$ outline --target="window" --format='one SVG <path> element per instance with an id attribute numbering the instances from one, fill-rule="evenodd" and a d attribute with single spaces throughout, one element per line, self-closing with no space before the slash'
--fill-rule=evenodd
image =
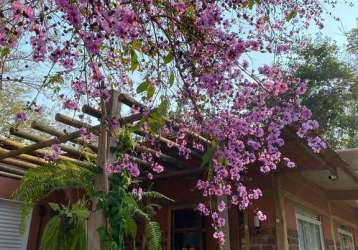
<path id="1" fill-rule="evenodd" d="M 318 216 L 311 215 L 305 212 L 299 211 L 297 211 L 296 214 L 297 226 L 299 241 L 299 249 L 302 250 L 323 250 L 324 248 L 322 229 L 321 222 Z"/>
<path id="2" fill-rule="evenodd" d="M 178 210 L 173 210 L 172 213 L 172 250 L 206 250 L 206 239 L 205 224 L 205 220 L 198 212 L 191 209 L 182 209 Z"/>
<path id="3" fill-rule="evenodd" d="M 10 200 L 0 199 L 0 250 L 10 250 L 8 249 L 17 250 L 25 250 L 27 247 L 27 241 L 30 222 L 31 220 L 27 223 L 27 227 L 24 235 L 20 235 L 19 231 L 19 227 L 21 218 L 21 209 L 22 203 Z"/>
<path id="4" fill-rule="evenodd" d="M 354 250 L 353 236 L 352 233 L 347 230 L 346 230 L 339 228 L 338 231 L 338 238 L 341 250 Z"/>

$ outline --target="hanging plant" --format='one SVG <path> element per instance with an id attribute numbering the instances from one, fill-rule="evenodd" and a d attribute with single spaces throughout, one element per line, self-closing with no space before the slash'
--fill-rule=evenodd
<path id="1" fill-rule="evenodd" d="M 60 204 L 53 203 L 49 203 L 50 207 L 56 212 L 56 215 L 50 219 L 45 228 L 42 237 L 40 246 L 40 250 L 86 250 L 86 219 L 89 217 L 90 213 L 86 206 L 86 201 L 81 200 L 76 203 L 68 206 L 64 206 Z"/>

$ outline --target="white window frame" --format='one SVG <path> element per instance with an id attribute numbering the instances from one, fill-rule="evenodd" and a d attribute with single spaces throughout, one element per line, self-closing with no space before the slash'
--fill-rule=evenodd
<path id="1" fill-rule="evenodd" d="M 305 211 L 301 209 L 296 209 L 296 213 L 295 211 L 296 217 L 296 225 L 298 225 L 298 220 L 302 220 L 309 223 L 314 224 L 319 226 L 320 234 L 320 239 L 322 247 L 322 249 L 325 249 L 325 243 L 323 235 L 322 223 L 320 219 L 321 218 L 321 217 Z M 311 217 L 318 217 L 319 219 L 319 220 L 314 219 Z M 298 231 L 298 226 L 296 226 L 297 228 Z M 308 215 L 312 214 L 311 215 L 311 216 Z"/>
<path id="2" fill-rule="evenodd" d="M 32 220 L 33 209 L 32 208 L 27 219 L 27 222 L 25 230 L 23 235 L 22 244 L 25 250 L 27 249 L 28 241 L 30 231 L 30 227 Z M 2 201 L 16 203 L 23 204 L 23 202 L 16 200 L 7 199 L 3 198 L 0 198 L 0 201 Z M 21 217 L 21 214 L 20 215 Z"/>
<path id="3" fill-rule="evenodd" d="M 341 228 L 338 228 L 338 234 L 342 234 L 346 236 L 349 236 L 351 238 L 353 246 L 353 248 L 355 248 L 355 244 L 353 234 L 352 232 Z"/>

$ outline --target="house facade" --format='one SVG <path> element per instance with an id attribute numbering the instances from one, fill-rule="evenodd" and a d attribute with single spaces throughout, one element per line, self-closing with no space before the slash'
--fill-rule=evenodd
<path id="1" fill-rule="evenodd" d="M 225 215 L 228 222 L 225 228 L 226 239 L 225 250 L 266 250 L 283 249 L 318 250 L 322 249 L 333 250 L 345 250 L 358 249 L 358 176 L 356 172 L 358 165 L 358 150 L 350 150 L 335 152 L 328 150 L 318 156 L 303 150 L 302 146 L 293 141 L 285 150 L 287 155 L 297 163 L 297 168 L 293 170 L 287 170 L 265 176 L 254 170 L 249 172 L 247 178 L 248 184 L 262 189 L 264 196 L 245 211 L 241 211 L 236 208 L 229 208 Z M 160 176 L 154 182 L 153 188 L 175 200 L 173 203 L 164 203 L 156 218 L 160 225 L 163 232 L 163 249 L 174 250 L 212 250 L 219 249 L 216 241 L 211 237 L 212 231 L 209 220 L 199 215 L 195 208 L 198 202 L 203 202 L 202 195 L 195 189 L 196 179 L 204 177 L 197 164 L 192 162 L 193 169 Z M 21 203 L 12 199 L 12 194 L 20 183 L 21 173 L 8 171 L 10 166 L 0 162 L 0 250 L 15 249 L 21 249 L 34 250 L 38 249 L 42 232 L 48 220 L 52 215 L 51 209 L 45 204 L 49 201 L 63 202 L 74 197 L 73 192 L 59 191 L 54 193 L 32 211 L 31 223 L 24 235 L 20 236 L 17 230 L 20 220 L 20 213 Z M 259 223 L 254 211 L 259 208 L 267 214 L 267 220 Z"/>
<path id="2" fill-rule="evenodd" d="M 358 150 L 339 151 L 330 164 L 337 163 L 336 175 L 332 176 L 331 171 L 326 167 L 318 167 L 326 157 L 318 158 L 303 153 L 296 161 L 303 170 L 287 171 L 274 176 L 264 176 L 256 172 L 251 173 L 254 186 L 260 187 L 263 191 L 264 195 L 257 203 L 250 205 L 247 211 L 240 211 L 236 208 L 230 208 L 227 214 L 229 221 L 228 227 L 226 228 L 227 242 L 224 249 L 263 250 L 285 249 L 316 250 L 322 249 L 333 250 L 343 250 L 358 249 L 358 186 L 356 170 L 358 166 Z M 203 202 L 201 195 L 194 188 L 198 176 L 190 175 L 173 177 L 156 181 L 155 189 L 176 200 L 174 204 L 164 205 L 157 218 L 160 223 L 165 235 L 164 245 L 166 249 L 179 250 L 210 250 L 219 249 L 215 240 L 211 237 L 212 233 L 208 219 L 201 217 L 194 209 L 198 202 Z M 255 215 L 255 211 L 258 207 L 267 214 L 267 221 L 259 222 Z M 301 164 L 309 164 L 306 168 Z M 340 162 L 340 158 L 344 159 L 344 162 Z"/>

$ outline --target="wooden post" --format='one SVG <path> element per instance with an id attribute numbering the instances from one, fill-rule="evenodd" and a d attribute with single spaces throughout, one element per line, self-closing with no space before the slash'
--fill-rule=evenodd
<path id="1" fill-rule="evenodd" d="M 328 202 L 329 215 L 330 231 L 334 246 L 334 248 L 335 250 L 337 249 L 336 240 L 336 236 L 333 217 L 332 215 L 332 211 L 331 202 Z"/>
<path id="2" fill-rule="evenodd" d="M 98 147 L 98 151 L 97 164 L 102 168 L 102 172 L 96 176 L 94 186 L 94 190 L 103 192 L 107 194 L 109 190 L 109 185 L 108 178 L 105 173 L 105 165 L 109 162 L 114 162 L 114 156 L 110 153 L 111 135 L 112 130 L 109 123 L 112 118 L 119 115 L 118 97 L 118 93 L 116 91 L 112 91 L 111 96 L 111 100 L 107 103 L 102 102 L 102 113 L 99 137 Z M 105 215 L 103 210 L 95 210 L 91 215 L 88 221 L 87 248 L 89 250 L 101 250 L 101 244 L 98 232 L 97 233 L 98 228 L 102 227 L 106 229 L 108 226 Z M 96 202 L 94 200 L 92 209 L 96 209 Z"/>
<path id="3" fill-rule="evenodd" d="M 230 240 L 230 223 L 229 218 L 228 203 L 226 195 L 225 197 L 221 197 L 218 199 L 218 203 L 224 201 L 227 206 L 227 207 L 223 212 L 223 217 L 225 220 L 225 225 L 223 228 L 223 232 L 225 236 L 225 242 L 223 247 L 222 250 L 230 250 L 231 247 L 229 246 L 231 245 Z"/>
<path id="4" fill-rule="evenodd" d="M 245 246 L 245 250 L 250 250 L 251 248 L 250 236 L 249 219 L 249 214 L 248 209 L 247 207 L 244 211 L 244 232 Z"/>
<path id="5" fill-rule="evenodd" d="M 273 195 L 275 207 L 275 228 L 276 238 L 277 250 L 287 250 L 289 249 L 287 233 L 286 216 L 285 210 L 285 206 L 283 198 L 281 183 L 281 176 L 278 174 L 274 174 L 272 183 L 273 185 Z"/>

